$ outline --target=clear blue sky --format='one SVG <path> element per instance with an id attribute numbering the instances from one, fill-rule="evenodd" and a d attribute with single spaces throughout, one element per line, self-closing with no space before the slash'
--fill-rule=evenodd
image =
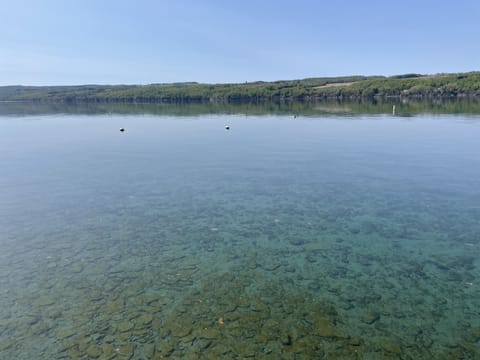
<path id="1" fill-rule="evenodd" d="M 441 0 L 262 0 L 169 0 L 0 0 L 0 85 L 17 84 L 31 85 L 148 83 L 190 81 L 214 83 L 288 79 L 358 74 L 380 74 L 458 72 L 480 70 L 480 0 L 445 1 Z"/>

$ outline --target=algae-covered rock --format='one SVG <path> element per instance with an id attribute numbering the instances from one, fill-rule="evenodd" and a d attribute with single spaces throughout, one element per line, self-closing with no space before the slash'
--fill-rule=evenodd
<path id="1" fill-rule="evenodd" d="M 134 345 L 130 343 L 125 343 L 121 345 L 120 345 L 115 348 L 115 352 L 120 356 L 123 358 L 126 358 L 130 359 L 133 354 L 134 350 Z"/>
<path id="2" fill-rule="evenodd" d="M 171 333 L 174 337 L 179 338 L 185 337 L 189 335 L 192 331 L 192 330 L 191 326 L 183 326 L 179 324 L 174 324 L 174 325 L 170 327 Z"/>
<path id="3" fill-rule="evenodd" d="M 387 353 L 395 354 L 399 354 L 403 351 L 402 350 L 398 341 L 391 339 L 386 339 L 388 340 L 383 340 L 380 344 L 380 345 L 384 351 L 388 352 Z"/>
<path id="4" fill-rule="evenodd" d="M 157 343 L 155 347 L 155 357 L 159 359 L 161 358 L 170 356 L 174 350 L 175 348 L 173 344 L 169 341 L 161 341 Z"/>
<path id="5" fill-rule="evenodd" d="M 140 328 L 138 329 L 134 329 L 131 333 L 133 339 L 138 339 L 142 341 L 147 341 L 153 338 L 153 336 L 151 330 L 147 328 Z"/>
<path id="6" fill-rule="evenodd" d="M 269 309 L 268 305 L 264 302 L 257 299 L 253 299 L 250 304 L 250 309 L 255 312 L 268 313 L 269 313 Z"/>
<path id="7" fill-rule="evenodd" d="M 261 330 L 261 334 L 265 337 L 267 341 L 275 340 L 279 338 L 280 334 L 280 324 L 276 321 L 272 319 L 269 319 L 264 322 L 262 327 Z"/>
<path id="8" fill-rule="evenodd" d="M 130 331 L 125 331 L 127 332 L 123 332 L 116 334 L 116 340 L 117 340 L 122 343 L 124 343 L 130 341 L 132 335 Z"/>
<path id="9" fill-rule="evenodd" d="M 101 347 L 97 345 L 92 345 L 87 348 L 86 352 L 89 357 L 95 359 L 100 357 L 103 353 L 103 351 Z"/>
<path id="10" fill-rule="evenodd" d="M 288 346 L 292 345 L 293 339 L 291 334 L 284 331 L 281 331 L 280 336 L 280 340 L 283 345 Z"/>
<path id="11" fill-rule="evenodd" d="M 351 337 L 349 340 L 349 344 L 355 346 L 360 346 L 361 344 L 361 339 L 357 337 Z"/>
<path id="12" fill-rule="evenodd" d="M 136 321 L 137 326 L 147 326 L 151 324 L 153 320 L 153 316 L 149 314 L 143 314 L 137 318 Z"/>
<path id="13" fill-rule="evenodd" d="M 288 355 L 295 355 L 294 359 L 324 359 L 323 354 L 318 348 L 318 343 L 312 339 L 307 338 L 303 338 L 293 342 L 291 346 L 283 346 L 283 352 L 280 358 L 284 359 L 288 359 L 293 358 Z"/>
<path id="14" fill-rule="evenodd" d="M 105 343 L 101 345 L 102 350 L 104 358 L 109 359 L 111 358 L 114 352 L 114 349 L 112 345 L 108 343 Z"/>
<path id="15" fill-rule="evenodd" d="M 117 301 L 111 301 L 107 302 L 105 306 L 103 307 L 103 311 L 108 314 L 119 313 L 123 311 L 124 307 L 123 301 L 119 300 L 115 300 Z"/>
<path id="16" fill-rule="evenodd" d="M 84 336 L 78 337 L 80 338 L 75 339 L 75 344 L 79 351 L 82 352 L 86 352 L 87 348 L 92 344 L 91 338 Z"/>
<path id="17" fill-rule="evenodd" d="M 70 359 L 78 359 L 82 358 L 85 354 L 85 352 L 80 350 L 77 346 L 73 346 L 68 349 L 68 354 Z"/>
<path id="18" fill-rule="evenodd" d="M 386 340 L 381 343 L 382 348 L 388 353 L 399 354 L 401 353 L 401 349 L 400 344 L 395 340 L 393 340 L 389 339 L 391 340 Z"/>
<path id="19" fill-rule="evenodd" d="M 322 337 L 327 337 L 334 338 L 341 337 L 340 334 L 333 323 L 329 320 L 325 319 L 319 319 L 315 324 L 315 329 L 317 334 Z"/>
<path id="20" fill-rule="evenodd" d="M 471 328 L 466 334 L 465 339 L 467 342 L 476 343 L 479 341 L 480 341 L 480 327 L 473 327 L 475 328 Z"/>
<path id="21" fill-rule="evenodd" d="M 239 307 L 243 307 L 245 308 L 250 306 L 250 303 L 248 298 L 241 296 L 237 299 L 237 303 Z"/>
<path id="22" fill-rule="evenodd" d="M 236 355 L 243 359 L 248 358 L 254 358 L 256 353 L 255 344 L 250 343 L 250 342 L 243 341 L 239 341 L 232 344 L 233 348 Z"/>
<path id="23" fill-rule="evenodd" d="M 60 340 L 62 340 L 68 338 L 69 338 L 75 335 L 76 333 L 74 330 L 70 329 L 62 329 L 56 332 L 56 338 Z"/>
<path id="24" fill-rule="evenodd" d="M 118 331 L 122 332 L 126 332 L 130 331 L 133 327 L 134 325 L 132 322 L 128 321 L 121 321 L 117 326 Z"/>
<path id="25" fill-rule="evenodd" d="M 211 339 L 211 340 L 220 338 L 221 336 L 221 332 L 217 329 L 213 327 L 206 327 L 208 328 L 204 328 L 195 332 L 195 334 L 199 337 L 207 339 Z"/>

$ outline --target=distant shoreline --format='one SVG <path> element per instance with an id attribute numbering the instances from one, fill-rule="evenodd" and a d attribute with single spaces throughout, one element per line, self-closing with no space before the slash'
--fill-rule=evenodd
<path id="1" fill-rule="evenodd" d="M 150 103 L 74 102 L 66 103 L 51 101 L 16 101 L 0 102 L 0 116 L 18 116 L 64 114 L 106 115 L 117 114 L 133 115 L 140 114 L 186 116 L 195 116 L 212 114 L 270 115 L 303 116 L 333 116 L 371 115 L 410 116 L 418 114 L 459 114 L 480 115 L 480 98 L 460 98 L 398 99 L 390 98 L 343 100 L 327 100 L 314 102 L 288 101 L 277 102 L 273 101 L 256 102 L 204 103 L 185 102 L 169 103 Z"/>
<path id="2" fill-rule="evenodd" d="M 61 86 L 0 86 L 0 101 L 60 102 L 65 103 L 227 103 L 244 102 L 248 103 L 301 101 L 306 102 L 313 102 L 329 100 L 391 99 L 413 99 L 480 98 L 480 72 L 470 72 L 468 73 L 438 74 L 434 75 L 408 74 L 387 77 L 383 76 L 353 76 L 314 78 L 267 82 L 260 81 L 231 84 L 221 84 L 181 83 L 141 85 L 83 85 Z"/>

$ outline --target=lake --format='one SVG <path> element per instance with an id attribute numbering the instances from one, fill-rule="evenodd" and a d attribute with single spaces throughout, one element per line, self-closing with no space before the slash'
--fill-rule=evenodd
<path id="1" fill-rule="evenodd" d="M 352 104 L 315 105 L 315 109 L 287 106 L 224 108 L 198 108 L 124 105 L 118 108 L 87 106 L 66 108 L 50 105 L 0 104 L 0 359 L 124 359 L 197 358 L 336 359 L 474 359 L 480 356 L 480 114 L 455 104 L 428 112 L 422 107 L 398 104 L 396 116 L 391 115 L 391 104 L 372 105 L 362 112 Z"/>

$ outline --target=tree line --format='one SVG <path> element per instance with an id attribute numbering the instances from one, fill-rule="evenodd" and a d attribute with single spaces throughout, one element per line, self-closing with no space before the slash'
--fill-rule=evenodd
<path id="1" fill-rule="evenodd" d="M 262 81 L 226 84 L 205 84 L 192 82 L 184 83 L 137 85 L 91 85 L 69 86 L 0 86 L 0 101 L 28 101 L 73 103 L 77 102 L 106 103 L 179 103 L 183 102 L 216 103 L 279 101 L 314 101 L 330 99 L 388 98 L 393 97 L 407 98 L 456 97 L 480 97 L 480 72 L 470 72 L 428 75 L 408 74 L 387 77 L 383 76 L 355 76 L 312 78 L 297 80 L 285 80 L 269 82 Z"/>

